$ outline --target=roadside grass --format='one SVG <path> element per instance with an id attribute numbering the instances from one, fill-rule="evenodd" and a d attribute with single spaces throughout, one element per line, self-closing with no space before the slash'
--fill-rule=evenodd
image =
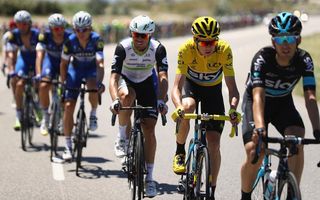
<path id="1" fill-rule="evenodd" d="M 302 41 L 299 47 L 309 52 L 313 60 L 314 66 L 314 74 L 316 79 L 317 91 L 316 90 L 317 96 L 318 101 L 320 97 L 320 50 L 319 52 L 320 44 L 320 33 L 316 33 L 316 34 L 302 38 Z M 294 91 L 294 94 L 301 96 L 303 96 L 302 79 L 301 79 Z"/>

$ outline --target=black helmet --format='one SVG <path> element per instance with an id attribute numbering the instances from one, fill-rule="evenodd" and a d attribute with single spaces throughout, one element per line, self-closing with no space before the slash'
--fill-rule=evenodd
<path id="1" fill-rule="evenodd" d="M 269 24 L 269 34 L 273 35 L 272 36 L 280 34 L 287 34 L 300 35 L 302 29 L 302 25 L 301 22 L 298 17 L 288 12 L 283 12 L 272 18 Z"/>

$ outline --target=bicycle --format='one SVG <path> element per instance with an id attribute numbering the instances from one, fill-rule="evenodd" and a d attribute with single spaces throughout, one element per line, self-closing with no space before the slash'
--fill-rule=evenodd
<path id="1" fill-rule="evenodd" d="M 151 109 L 156 109 L 152 107 L 145 107 L 138 105 L 130 107 L 120 107 L 119 110 L 133 110 L 134 114 L 133 126 L 130 135 L 129 142 L 127 150 L 127 156 L 126 154 L 123 170 L 127 175 L 129 186 L 130 191 L 131 189 L 131 199 L 135 200 L 136 199 L 140 199 L 144 198 L 144 183 L 143 185 L 144 175 L 147 173 L 145 164 L 144 155 L 144 139 L 143 132 L 141 128 L 141 117 L 142 111 L 150 110 Z M 116 114 L 112 114 L 112 126 L 114 126 L 116 118 Z M 162 119 L 162 125 L 164 126 L 166 123 L 166 119 L 165 115 L 161 115 Z"/>
<path id="2" fill-rule="evenodd" d="M 79 91 L 80 95 L 80 101 L 79 108 L 78 110 L 76 119 L 74 136 L 73 141 L 74 145 L 73 152 L 73 157 L 75 157 L 76 161 L 76 175 L 79 176 L 79 168 L 81 168 L 82 152 L 83 148 L 87 146 L 87 140 L 89 132 L 89 128 L 88 128 L 85 110 L 85 98 L 84 100 L 85 93 L 95 92 L 99 92 L 98 91 L 97 89 L 86 89 L 86 82 L 84 79 L 81 81 L 81 85 L 80 88 L 66 88 L 66 90 L 73 91 Z M 99 96 L 99 105 L 101 104 L 100 95 Z"/>
<path id="3" fill-rule="evenodd" d="M 301 200 L 301 193 L 296 179 L 293 173 L 289 170 L 288 163 L 288 158 L 294 155 L 298 154 L 297 145 L 320 144 L 320 141 L 313 139 L 302 138 L 297 136 L 291 135 L 287 135 L 284 137 L 262 137 L 262 132 L 258 130 L 259 137 L 258 144 L 255 151 L 255 156 L 251 163 L 255 164 L 258 160 L 261 152 L 261 145 L 263 142 L 266 146 L 265 150 L 265 155 L 263 159 L 263 163 L 258 171 L 257 176 L 253 185 L 252 194 L 252 200 L 277 200 L 288 199 Z M 271 167 L 271 156 L 275 156 L 278 157 L 279 161 L 276 172 L 275 180 L 272 188 L 268 188 L 269 182 L 268 184 L 269 179 L 268 178 L 272 170 Z M 280 149 L 269 148 L 267 143 L 273 143 L 280 144 Z"/>
<path id="4" fill-rule="evenodd" d="M 54 162 L 56 157 L 58 156 L 57 150 L 58 144 L 58 136 L 62 134 L 61 128 L 62 126 L 61 118 L 62 120 L 63 112 L 61 103 L 62 87 L 61 89 L 62 84 L 63 83 L 59 82 L 58 77 L 55 78 L 50 81 L 42 80 L 40 81 L 52 84 L 52 102 L 50 106 L 50 117 L 49 122 L 48 131 L 50 135 L 50 158 L 51 162 Z"/>
<path id="5" fill-rule="evenodd" d="M 24 86 L 23 105 L 20 122 L 21 124 L 21 143 L 23 151 L 26 151 L 26 144 L 28 140 L 29 145 L 32 146 L 33 132 L 34 125 L 37 125 L 36 115 L 37 115 L 36 111 L 37 107 L 35 100 L 35 92 L 33 86 L 33 79 L 31 75 L 22 77 L 23 78 L 25 82 Z"/>
<path id="6" fill-rule="evenodd" d="M 210 159 L 208 149 L 206 145 L 206 128 L 203 122 L 211 120 L 220 120 L 229 121 L 231 117 L 222 115 L 210 115 L 206 113 L 198 114 L 198 107 L 196 107 L 196 113 L 187 113 L 183 115 L 179 114 L 181 119 L 195 119 L 194 134 L 193 138 L 190 140 L 188 150 L 187 158 L 185 162 L 186 168 L 186 173 L 181 175 L 178 187 L 178 191 L 183 193 L 183 200 L 204 199 L 209 199 L 211 192 L 211 172 Z M 234 137 L 234 135 L 238 135 L 236 126 L 233 126 L 230 134 L 229 135 L 230 137 Z M 180 119 L 176 121 L 176 135 L 179 129 Z M 201 120 L 201 123 L 197 122 Z"/>

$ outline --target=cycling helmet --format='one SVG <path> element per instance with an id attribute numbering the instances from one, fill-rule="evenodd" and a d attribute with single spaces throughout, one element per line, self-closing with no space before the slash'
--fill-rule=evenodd
<path id="1" fill-rule="evenodd" d="M 132 32 L 134 32 L 146 34 L 150 34 L 154 32 L 155 30 L 155 25 L 154 21 L 147 16 L 141 15 L 139 15 L 131 20 L 129 27 Z"/>
<path id="2" fill-rule="evenodd" d="M 273 35 L 272 36 L 280 34 L 287 34 L 300 35 L 302 29 L 302 25 L 301 22 L 298 17 L 288 12 L 283 12 L 272 18 L 269 24 L 269 34 Z"/>
<path id="3" fill-rule="evenodd" d="M 219 36 L 220 32 L 220 26 L 218 22 L 213 18 L 208 16 L 204 16 L 196 19 L 192 24 L 191 31 L 194 36 L 194 37 L 206 39 L 213 39 Z"/>
<path id="4" fill-rule="evenodd" d="M 76 13 L 73 17 L 73 27 L 76 28 L 81 28 L 90 27 L 92 23 L 92 18 L 90 14 L 84 11 L 80 11 Z"/>
<path id="5" fill-rule="evenodd" d="M 50 15 L 48 19 L 49 28 L 50 27 L 63 26 L 63 28 L 66 24 L 66 21 L 63 16 L 64 15 L 56 13 L 51 15 Z"/>
<path id="6" fill-rule="evenodd" d="M 14 16 L 14 20 L 16 23 L 21 22 L 30 23 L 31 25 L 32 19 L 31 21 L 31 16 L 29 12 L 25 10 L 21 10 L 17 12 Z"/>

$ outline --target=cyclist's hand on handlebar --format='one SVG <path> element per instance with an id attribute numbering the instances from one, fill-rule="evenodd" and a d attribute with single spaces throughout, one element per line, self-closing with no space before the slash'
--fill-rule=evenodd
<path id="1" fill-rule="evenodd" d="M 158 112 L 164 115 L 167 113 L 168 109 L 168 107 L 163 100 L 157 100 L 157 106 Z"/>
<path id="2" fill-rule="evenodd" d="M 230 123 L 231 121 L 232 126 L 237 126 L 238 124 L 241 120 L 241 114 L 234 109 L 230 109 L 228 113 L 230 118 Z"/>
<path id="3" fill-rule="evenodd" d="M 253 131 L 252 138 L 252 142 L 253 140 L 254 144 L 258 144 L 259 142 L 259 135 L 263 135 L 261 136 L 264 137 L 266 136 L 266 132 L 264 127 L 260 127 L 262 128 L 255 128 Z"/>
<path id="4" fill-rule="evenodd" d="M 183 116 L 185 112 L 184 113 L 184 108 L 182 106 L 178 106 L 180 107 L 177 107 L 175 111 L 172 113 L 171 118 L 175 121 L 177 121 L 177 119 L 183 117 Z"/>
<path id="5" fill-rule="evenodd" d="M 314 138 L 317 140 L 320 140 L 320 130 L 317 130 L 317 129 L 313 131 Z"/>
<path id="6" fill-rule="evenodd" d="M 39 83 L 41 79 L 41 75 L 39 74 L 38 74 L 34 76 L 33 75 L 32 79 L 35 83 Z"/>
<path id="7" fill-rule="evenodd" d="M 121 106 L 120 99 L 118 98 L 116 98 L 112 103 L 110 106 L 110 111 L 115 114 L 117 114 L 119 111 Z"/>

